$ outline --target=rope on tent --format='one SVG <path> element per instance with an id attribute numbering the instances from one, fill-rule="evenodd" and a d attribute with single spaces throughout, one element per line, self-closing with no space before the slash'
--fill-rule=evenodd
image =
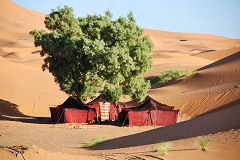
<path id="1" fill-rule="evenodd" d="M 143 122 L 142 126 L 143 126 L 148 117 L 148 116 L 146 116 Z M 149 116 L 149 114 L 151 110 L 150 111 L 149 109 L 148 114 Z"/>
<path id="2" fill-rule="evenodd" d="M 63 115 L 64 110 L 63 110 L 57 122 L 58 124 L 60 120 Z M 64 116 L 64 120 L 65 122 L 65 118 Z"/>

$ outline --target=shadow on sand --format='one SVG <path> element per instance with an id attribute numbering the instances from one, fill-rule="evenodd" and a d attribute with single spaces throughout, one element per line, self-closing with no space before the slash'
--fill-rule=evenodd
<path id="1" fill-rule="evenodd" d="M 14 121 L 26 123 L 44 124 L 49 124 L 50 122 L 50 118 L 48 117 L 33 117 L 25 115 L 18 110 L 18 105 L 2 99 L 0 99 L 0 120 Z"/>
<path id="2" fill-rule="evenodd" d="M 204 135 L 220 132 L 222 131 L 226 131 L 230 129 L 240 129 L 240 104 L 238 100 L 232 104 L 237 104 L 230 107 L 226 107 L 222 110 L 217 110 L 214 112 L 197 117 L 190 120 L 178 123 L 174 125 L 167 126 L 162 128 L 159 128 L 144 132 L 118 138 L 106 141 L 102 144 L 90 148 L 88 149 L 95 150 L 103 150 L 116 149 L 130 147 L 146 145 L 153 144 L 170 141 L 177 140 L 194 137 Z"/>

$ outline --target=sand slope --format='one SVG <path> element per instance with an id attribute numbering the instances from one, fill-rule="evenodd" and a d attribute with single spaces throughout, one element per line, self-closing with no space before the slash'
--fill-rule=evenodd
<path id="1" fill-rule="evenodd" d="M 54 104 L 58 104 L 62 101 L 61 97 L 63 97 L 65 93 L 60 92 L 57 85 L 56 85 L 52 76 L 47 72 L 43 72 L 39 69 L 22 64 L 11 62 L 7 60 L 0 57 L 0 70 L 1 84 L 0 82 L 1 94 L 0 99 L 7 100 L 19 106 L 19 111 L 27 115 L 38 116 L 45 116 L 49 115 L 49 111 L 47 109 L 50 105 Z"/>
<path id="2" fill-rule="evenodd" d="M 1 0 L 0 3 L 0 22 L 1 20 L 0 27 L 0 47 L 24 47 L 33 46 L 32 42 L 33 38 L 28 34 L 33 28 L 40 29 L 44 27 L 44 23 L 43 22 L 45 14 L 39 12 L 33 11 L 28 10 L 17 5 L 9 0 Z"/>
<path id="3" fill-rule="evenodd" d="M 196 116 L 209 111 L 216 108 L 223 106 L 240 99 L 240 52 L 236 52 L 231 55 L 218 61 L 197 70 L 197 74 L 180 83 L 156 89 L 153 89 L 148 93 L 155 99 L 171 105 L 175 106 L 181 110 L 182 114 L 186 114 L 191 117 Z"/>
<path id="4" fill-rule="evenodd" d="M 216 61 L 228 56 L 240 51 L 240 48 L 238 47 L 233 47 L 235 48 L 226 49 L 217 51 L 207 52 L 200 53 L 193 55 L 195 56 L 207 59 L 214 61 Z"/>
<path id="5" fill-rule="evenodd" d="M 25 9 L 8 0 L 0 0 L 0 21 L 5 23 L 0 23 L 0 78 L 1 76 L 0 85 L 1 90 L 0 94 L 1 104 L 6 107 L 1 107 L 1 115 L 8 115 L 11 111 L 28 115 L 37 116 L 48 116 L 49 112 L 48 109 L 50 105 L 61 103 L 63 99 L 65 99 L 66 95 L 60 91 L 52 76 L 47 72 L 41 71 L 42 59 L 39 55 L 39 48 L 34 47 L 33 38 L 28 32 L 35 28 L 38 29 L 44 28 L 44 23 L 43 23 L 45 15 L 42 13 Z"/>
<path id="6" fill-rule="evenodd" d="M 238 46 L 240 45 L 240 40 L 232 39 L 224 37 L 212 35 L 205 34 L 183 33 L 168 32 L 153 30 L 146 29 L 144 32 L 145 34 L 150 36 L 155 45 L 154 52 L 155 53 L 160 53 L 167 52 L 171 54 L 172 53 L 177 53 L 194 54 L 203 52 L 207 52 L 215 50 L 220 50 L 227 49 Z"/>

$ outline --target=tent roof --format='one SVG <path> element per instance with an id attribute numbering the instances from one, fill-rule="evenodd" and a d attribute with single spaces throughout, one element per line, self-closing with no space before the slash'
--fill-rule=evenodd
<path id="1" fill-rule="evenodd" d="M 81 100 L 74 96 L 69 96 L 67 100 L 62 104 L 61 105 L 65 107 L 63 108 L 74 108 L 85 109 L 89 109 L 89 107 L 85 104 Z"/>
<path id="2" fill-rule="evenodd" d="M 132 101 L 122 102 L 118 102 L 118 104 L 119 104 L 126 107 L 127 108 L 141 105 L 143 103 L 139 102 L 135 101 L 137 100 L 130 100 Z"/>
<path id="3" fill-rule="evenodd" d="M 100 94 L 100 95 L 90 102 L 87 104 L 93 104 L 101 102 L 109 102 L 105 99 L 103 94 Z"/>
<path id="4" fill-rule="evenodd" d="M 148 95 L 142 103 L 140 103 L 134 100 L 127 102 L 118 102 L 118 104 L 125 106 L 127 109 L 132 110 L 152 110 L 156 109 L 165 110 L 173 110 L 174 108 L 175 107 L 168 106 L 165 104 L 163 104 L 155 100 L 149 96 Z M 99 96 L 87 104 L 93 104 L 101 102 L 107 102 L 107 99 L 106 101 L 103 94 L 100 94 Z"/>
<path id="5" fill-rule="evenodd" d="M 156 109 L 165 110 L 173 110 L 174 107 L 168 106 L 165 104 L 163 104 L 155 100 L 148 96 L 147 96 L 145 100 L 142 104 L 139 105 L 134 107 L 128 108 L 130 110 L 158 110 Z"/>

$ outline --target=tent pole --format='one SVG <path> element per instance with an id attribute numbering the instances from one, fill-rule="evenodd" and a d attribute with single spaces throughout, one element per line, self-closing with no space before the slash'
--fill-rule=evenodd
<path id="1" fill-rule="evenodd" d="M 128 116 L 128 114 L 127 114 L 122 124 L 122 128 L 123 127 Z"/>
<path id="2" fill-rule="evenodd" d="M 87 122 L 88 124 L 88 117 L 90 108 L 87 113 L 86 123 Z"/>
<path id="3" fill-rule="evenodd" d="M 158 121 L 157 113 L 156 112 L 158 111 L 155 111 L 155 126 L 157 126 L 156 122 Z M 160 118 L 160 117 L 159 116 L 159 118 Z"/>
<path id="4" fill-rule="evenodd" d="M 151 110 L 150 109 L 149 114 L 151 122 L 151 125 L 154 125 L 151 114 L 152 113 L 150 112 L 154 110 Z"/>

